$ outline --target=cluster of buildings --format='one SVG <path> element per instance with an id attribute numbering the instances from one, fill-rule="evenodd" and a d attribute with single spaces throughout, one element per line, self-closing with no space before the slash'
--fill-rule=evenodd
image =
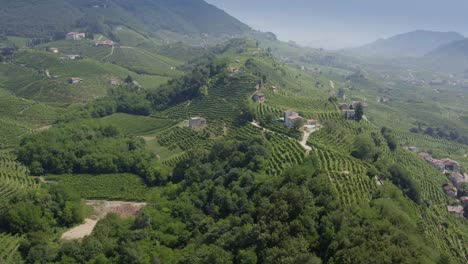
<path id="1" fill-rule="evenodd" d="M 460 164 L 457 162 L 447 158 L 443 159 L 436 159 L 432 157 L 429 153 L 425 152 L 420 152 L 418 155 L 423 158 L 434 167 L 443 172 L 447 170 L 454 172 L 459 172 L 460 170 Z M 410 148 L 412 147 L 408 147 L 406 148 Z"/>
<path id="2" fill-rule="evenodd" d="M 295 112 L 291 110 L 288 110 L 284 112 L 284 125 L 288 127 L 292 127 L 303 122 L 304 122 L 303 128 L 310 132 L 312 132 L 318 129 L 319 127 L 318 121 L 313 119 L 306 119 L 300 116 L 299 113 Z"/>
<path id="3" fill-rule="evenodd" d="M 364 109 L 368 108 L 370 106 L 368 104 L 362 101 L 352 101 L 351 104 L 345 103 L 343 103 L 339 104 L 339 107 L 342 113 L 342 114 L 345 119 L 351 119 L 349 120 L 355 119 L 356 112 L 355 111 L 356 107 L 360 104 Z"/>
<path id="4" fill-rule="evenodd" d="M 460 172 L 461 168 L 460 164 L 457 162 L 447 158 L 445 159 L 436 159 L 432 157 L 429 153 L 425 152 L 419 152 L 419 148 L 412 146 L 404 146 L 403 149 L 416 153 L 421 157 L 425 159 L 431 165 L 449 176 L 450 181 L 443 186 L 443 190 L 446 195 L 454 199 L 458 200 L 460 205 L 453 205 L 447 206 L 448 212 L 456 216 L 464 217 L 465 212 L 464 208 L 468 206 L 468 196 L 463 196 L 459 197 L 459 192 L 464 192 L 464 185 L 468 183 L 468 175 Z"/>

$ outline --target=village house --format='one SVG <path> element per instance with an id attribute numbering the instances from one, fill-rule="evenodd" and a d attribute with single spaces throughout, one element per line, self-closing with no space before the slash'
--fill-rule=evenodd
<path id="1" fill-rule="evenodd" d="M 459 172 L 460 170 L 460 164 L 457 162 L 450 159 L 442 159 L 442 161 L 445 165 L 445 167 L 448 171 L 449 170 L 456 172 Z"/>
<path id="2" fill-rule="evenodd" d="M 276 93 L 277 91 L 277 87 L 275 86 L 271 86 L 270 89 L 273 93 Z"/>
<path id="3" fill-rule="evenodd" d="M 189 128 L 191 129 L 195 129 L 205 127 L 207 125 L 207 121 L 206 118 L 200 117 L 191 117 L 189 120 Z"/>
<path id="4" fill-rule="evenodd" d="M 74 32 L 70 32 L 66 34 L 66 39 L 69 40 L 80 40 L 86 38 L 86 34 L 84 33 Z"/>
<path id="5" fill-rule="evenodd" d="M 460 198 L 460 203 L 461 201 L 462 206 L 468 206 L 468 197 L 466 196 L 464 196 Z"/>
<path id="6" fill-rule="evenodd" d="M 111 40 L 107 40 L 103 41 L 94 42 L 96 43 L 94 44 L 96 47 L 105 46 L 113 46 L 116 44 Z"/>
<path id="7" fill-rule="evenodd" d="M 346 109 L 348 110 L 342 110 L 343 117 L 346 119 L 354 119 L 356 114 L 355 111 L 356 110 L 352 110 Z"/>
<path id="8" fill-rule="evenodd" d="M 447 206 L 448 212 L 454 215 L 459 217 L 463 217 L 464 215 L 464 210 L 463 206 Z"/>
<path id="9" fill-rule="evenodd" d="M 288 110 L 284 112 L 284 123 L 287 127 L 291 127 L 295 125 L 298 121 L 299 122 L 304 119 L 298 114 L 298 113 L 291 110 Z"/>
<path id="10" fill-rule="evenodd" d="M 252 99 L 256 102 L 260 103 L 264 103 L 266 100 L 266 96 L 264 94 L 260 93 L 257 93 L 253 95 Z"/>
<path id="11" fill-rule="evenodd" d="M 456 198 L 457 194 L 457 190 L 453 185 L 447 184 L 443 189 L 445 194 L 450 197 L 452 198 Z"/>
<path id="12" fill-rule="evenodd" d="M 444 171 L 445 169 L 445 165 L 443 161 L 436 159 L 435 159 L 431 157 L 432 158 L 426 158 L 426 162 L 427 160 L 432 166 L 441 171 Z"/>
<path id="13" fill-rule="evenodd" d="M 429 157 L 431 157 L 431 155 L 429 153 L 425 152 L 420 152 L 418 155 L 423 158 L 425 159 Z"/>
<path id="14" fill-rule="evenodd" d="M 240 73 L 240 69 L 238 68 L 229 68 L 229 69 L 231 73 L 231 75 L 237 74 Z"/>
<path id="15" fill-rule="evenodd" d="M 49 52 L 57 54 L 58 52 L 59 54 L 59 49 L 58 48 L 54 48 L 52 47 L 48 49 Z"/>
<path id="16" fill-rule="evenodd" d="M 455 172 L 451 174 L 451 181 L 455 187 L 456 186 L 459 189 L 461 189 L 465 183 L 468 183 L 468 179 L 466 179 L 464 175 L 463 175 L 459 173 Z"/>
<path id="17" fill-rule="evenodd" d="M 69 79 L 69 83 L 72 84 L 78 84 L 82 82 L 83 80 L 80 78 L 77 77 L 73 77 Z"/>
<path id="18" fill-rule="evenodd" d="M 368 108 L 369 105 L 366 103 L 359 100 L 357 101 L 352 101 L 351 105 L 352 105 L 354 109 L 358 106 L 357 105 L 361 104 L 364 109 Z"/>

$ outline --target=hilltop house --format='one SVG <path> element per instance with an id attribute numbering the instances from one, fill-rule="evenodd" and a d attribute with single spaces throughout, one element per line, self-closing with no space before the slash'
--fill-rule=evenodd
<path id="1" fill-rule="evenodd" d="M 94 42 L 96 43 L 94 44 L 96 47 L 105 46 L 113 46 L 116 44 L 111 40 L 107 40 L 103 41 Z"/>
<path id="2" fill-rule="evenodd" d="M 82 82 L 83 80 L 80 78 L 77 77 L 73 77 L 69 79 L 69 83 L 72 84 L 78 84 Z"/>
<path id="3" fill-rule="evenodd" d="M 448 212 L 454 215 L 459 217 L 463 217 L 464 215 L 464 210 L 463 206 L 447 206 Z"/>
<path id="4" fill-rule="evenodd" d="M 348 110 L 342 110 L 343 117 L 346 119 L 354 119 L 356 114 L 355 111 L 356 110 L 352 110 L 346 109 Z"/>
<path id="5" fill-rule="evenodd" d="M 192 129 L 201 128 L 206 126 L 207 125 L 207 121 L 206 118 L 200 117 L 191 117 L 189 120 L 189 128 Z"/>
<path id="6" fill-rule="evenodd" d="M 261 93 L 257 93 L 253 95 L 252 99 L 256 102 L 260 103 L 264 103 L 266 99 L 266 96 L 263 94 Z"/>
<path id="7" fill-rule="evenodd" d="M 86 34 L 84 33 L 74 32 L 70 32 L 66 34 L 66 39 L 69 40 L 80 40 L 86 38 Z"/>
<path id="8" fill-rule="evenodd" d="M 291 110 L 288 110 L 284 112 L 284 123 L 287 127 L 291 127 L 295 125 L 298 121 L 299 122 L 304 119 L 298 114 L 298 113 Z"/>

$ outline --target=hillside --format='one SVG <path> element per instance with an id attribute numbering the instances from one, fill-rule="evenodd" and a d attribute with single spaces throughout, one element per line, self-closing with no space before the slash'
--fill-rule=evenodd
<path id="1" fill-rule="evenodd" d="M 466 73 L 468 69 L 468 39 L 465 39 L 457 41 L 442 46 L 429 53 L 416 62 L 417 64 L 428 69 L 434 70 L 440 72 L 457 74 L 462 73 Z"/>
<path id="2" fill-rule="evenodd" d="M 75 1 L 67 0 L 42 0 L 33 2 L 22 0 L 18 1 L 2 0 L 0 12 L 0 32 L 5 35 L 46 38 L 51 37 L 55 38 L 69 31 L 80 30 L 90 33 L 108 33 L 119 26 L 127 26 L 141 33 L 166 40 L 173 39 L 183 39 L 190 41 L 205 39 L 210 40 L 220 39 L 234 35 L 239 35 L 249 30 L 249 27 L 230 16 L 223 11 L 201 0 L 139 0 L 135 1 L 115 0 L 98 1 L 92 0 Z"/>
<path id="3" fill-rule="evenodd" d="M 419 57 L 424 55 L 443 45 L 463 39 L 463 36 L 455 32 L 439 32 L 419 30 L 394 36 L 387 39 L 380 39 L 372 43 L 359 47 L 344 50 L 344 52 L 355 56 L 374 57 Z"/>

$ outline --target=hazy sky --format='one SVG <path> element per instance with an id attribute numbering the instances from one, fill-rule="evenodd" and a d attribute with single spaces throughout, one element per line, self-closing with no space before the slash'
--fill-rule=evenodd
<path id="1" fill-rule="evenodd" d="M 293 40 L 300 43 L 329 48 L 338 48 L 357 45 L 398 34 L 418 29 L 441 31 L 456 31 L 468 37 L 468 0 L 319 0 L 205 0 L 219 7 L 255 29 L 274 32 L 281 40 Z"/>

